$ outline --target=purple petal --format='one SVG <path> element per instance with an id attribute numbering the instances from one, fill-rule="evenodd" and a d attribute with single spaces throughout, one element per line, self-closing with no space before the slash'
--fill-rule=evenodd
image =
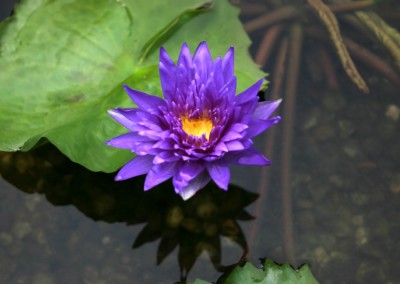
<path id="1" fill-rule="evenodd" d="M 239 141 L 235 140 L 234 141 L 230 141 L 225 143 L 226 146 L 229 151 L 237 151 L 245 149 L 244 145 Z"/>
<path id="2" fill-rule="evenodd" d="M 181 158 L 176 155 L 175 155 L 173 151 L 162 151 L 154 157 L 153 163 L 156 164 L 160 164 L 162 163 L 176 161 L 180 159 Z"/>
<path id="3" fill-rule="evenodd" d="M 230 178 L 230 173 L 228 165 L 226 163 L 219 161 L 215 161 L 217 162 L 212 162 L 207 164 L 207 170 L 212 180 L 221 188 L 227 191 Z"/>
<path id="4" fill-rule="evenodd" d="M 140 142 L 135 145 L 133 149 L 132 147 L 132 152 L 134 152 L 138 154 L 139 155 L 148 155 L 146 154 L 154 155 L 158 154 L 160 150 L 154 148 L 154 142 Z"/>
<path id="5" fill-rule="evenodd" d="M 137 133 L 133 133 L 131 132 L 129 133 L 123 134 L 112 139 L 106 142 L 107 145 L 112 146 L 118 148 L 129 149 L 133 149 L 139 141 L 140 142 L 151 142 L 152 140 L 146 137 L 142 136 Z"/>
<path id="6" fill-rule="evenodd" d="M 192 60 L 189 47 L 188 46 L 185 42 L 182 46 L 181 51 L 179 55 L 177 65 L 178 67 L 181 66 L 188 70 L 191 68 L 192 64 Z"/>
<path id="7" fill-rule="evenodd" d="M 153 160 L 153 156 L 149 155 L 144 155 L 146 156 L 137 156 L 123 166 L 114 179 L 118 181 L 128 179 L 137 176 L 142 175 L 146 173 L 150 170 L 153 165 L 152 160 Z"/>
<path id="8" fill-rule="evenodd" d="M 241 93 L 235 97 L 236 99 L 236 103 L 237 105 L 241 105 L 253 102 L 258 100 L 257 94 L 260 89 L 262 84 L 264 81 L 264 79 L 260 79 L 260 80 L 246 90 Z"/>
<path id="9" fill-rule="evenodd" d="M 127 109 L 118 108 L 107 111 L 117 122 L 118 122 L 130 130 L 134 132 L 145 131 L 149 130 L 149 129 L 157 131 L 162 131 L 163 122 L 162 121 L 164 118 L 158 116 L 138 109 Z"/>
<path id="10" fill-rule="evenodd" d="M 239 133 L 247 129 L 248 127 L 248 125 L 241 123 L 235 123 L 230 126 L 230 130 L 234 131 Z"/>
<path id="11" fill-rule="evenodd" d="M 255 109 L 253 114 L 256 118 L 265 120 L 269 118 L 279 105 L 281 103 L 282 99 L 278 99 L 280 100 L 270 101 L 266 101 L 258 103 L 256 109 Z"/>
<path id="12" fill-rule="evenodd" d="M 164 118 L 154 114 L 152 114 L 146 111 L 138 111 L 136 115 L 137 119 L 137 124 L 145 126 L 148 130 L 149 129 L 157 131 L 162 131 L 162 126 Z"/>
<path id="13" fill-rule="evenodd" d="M 233 100 L 235 99 L 236 91 L 237 81 L 235 76 L 232 76 L 228 82 L 223 86 L 223 88 L 218 90 L 218 97 L 223 97 L 224 99 L 223 101 L 231 104 L 231 100 Z"/>
<path id="14" fill-rule="evenodd" d="M 226 155 L 225 158 L 229 163 L 241 165 L 254 165 L 267 166 L 271 164 L 269 160 L 265 158 L 263 154 L 256 149 L 252 147 L 245 150 L 245 151 L 229 153 L 229 155 Z"/>
<path id="15" fill-rule="evenodd" d="M 200 81 L 196 82 L 198 87 L 199 86 L 206 83 L 211 69 L 212 63 L 212 58 L 210 54 L 210 52 L 207 45 L 205 41 L 204 41 L 199 44 L 199 45 L 196 50 L 193 57 L 193 64 L 195 65 L 196 71 L 196 72 L 199 76 L 199 80 Z"/>
<path id="16" fill-rule="evenodd" d="M 197 177 L 190 181 L 188 185 L 184 187 L 179 189 L 175 188 L 176 193 L 180 194 L 183 199 L 186 200 L 193 196 L 196 192 L 205 186 L 210 181 L 210 177 L 206 171 L 204 171 L 204 172 L 197 176 Z"/>
<path id="17" fill-rule="evenodd" d="M 220 142 L 214 147 L 214 150 L 217 150 L 219 152 L 227 152 L 229 151 L 225 144 L 226 143 Z"/>
<path id="18" fill-rule="evenodd" d="M 130 97 L 136 104 L 139 108 L 145 111 L 148 111 L 152 109 L 156 109 L 160 106 L 165 106 L 166 104 L 164 100 L 156 96 L 153 96 L 140 91 L 134 90 L 125 85 L 124 86 L 125 90 Z"/>
<path id="19" fill-rule="evenodd" d="M 153 148 L 157 148 L 163 150 L 172 150 L 174 149 L 174 145 L 175 145 L 172 141 L 168 140 L 161 140 L 157 142 L 153 145 Z"/>
<path id="20" fill-rule="evenodd" d="M 173 179 L 174 188 L 179 189 L 186 187 L 189 183 L 192 180 L 202 172 L 205 168 L 204 164 L 202 162 L 192 161 L 186 161 L 181 163 L 180 168 L 174 176 Z"/>
<path id="21" fill-rule="evenodd" d="M 229 131 L 219 140 L 223 142 L 235 140 L 243 138 L 243 135 L 235 131 L 229 130 L 231 131 Z"/>
<path id="22" fill-rule="evenodd" d="M 166 100 L 170 99 L 171 94 L 173 94 L 175 90 L 176 86 L 175 87 L 176 79 L 175 81 L 176 72 L 176 68 L 173 61 L 172 60 L 169 56 L 168 54 L 162 46 L 160 49 L 160 60 L 159 67 L 160 77 L 163 93 Z"/>
<path id="23" fill-rule="evenodd" d="M 145 191 L 150 189 L 159 184 L 167 180 L 173 176 L 176 170 L 176 165 L 175 161 L 170 163 L 165 163 L 154 165 L 150 170 L 147 175 L 145 180 L 144 189 Z"/>
<path id="24" fill-rule="evenodd" d="M 144 131 L 139 131 L 138 133 L 143 136 L 145 136 L 153 140 L 159 140 L 160 138 L 160 133 L 159 131 L 147 130 L 142 130 Z"/>
<path id="25" fill-rule="evenodd" d="M 247 132 L 246 137 L 250 138 L 254 137 L 258 135 L 264 131 L 269 128 L 273 125 L 277 123 L 281 120 L 281 117 L 277 116 L 270 119 L 264 120 L 258 119 L 254 119 L 249 123 L 249 127 L 247 130 Z"/>
<path id="26" fill-rule="evenodd" d="M 224 75 L 225 82 L 229 81 L 232 76 L 233 76 L 234 72 L 234 48 L 235 47 L 231 46 L 225 55 L 222 61 L 223 77 Z"/>
<path id="27" fill-rule="evenodd" d="M 217 89 L 222 89 L 222 88 L 225 84 L 225 80 L 222 71 L 222 61 L 220 57 L 217 57 L 214 61 L 212 67 L 212 75 L 214 79 Z"/>
<path id="28" fill-rule="evenodd" d="M 126 109 L 116 108 L 118 109 L 114 109 L 108 110 L 109 115 L 123 126 L 132 131 L 137 131 L 138 125 L 137 127 L 136 119 L 136 115 L 138 111 L 137 109 Z M 138 127 L 142 129 L 144 128 L 142 127 Z"/>

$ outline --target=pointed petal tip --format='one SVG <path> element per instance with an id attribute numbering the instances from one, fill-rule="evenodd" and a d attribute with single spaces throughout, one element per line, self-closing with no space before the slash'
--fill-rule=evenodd
<path id="1" fill-rule="evenodd" d="M 204 40 L 203 42 L 200 43 L 196 49 L 193 55 L 193 59 L 195 63 L 198 68 L 207 68 L 207 71 L 211 66 L 208 65 L 211 64 L 212 60 L 211 54 L 207 44 Z M 204 71 L 206 70 L 201 70 Z"/>
<path id="2" fill-rule="evenodd" d="M 199 43 L 201 44 L 198 45 L 198 49 L 201 45 L 201 47 L 206 47 L 208 50 L 208 46 L 206 41 L 205 40 Z"/>
<path id="3" fill-rule="evenodd" d="M 274 108 L 277 108 L 281 103 L 283 99 L 281 98 L 279 99 L 277 99 L 269 102 L 276 107 Z"/>
<path id="4" fill-rule="evenodd" d="M 107 113 L 112 116 L 113 115 L 116 113 L 116 109 L 110 109 L 106 111 L 108 112 Z"/>
<path id="5" fill-rule="evenodd" d="M 222 162 L 218 161 L 213 163 L 208 164 L 207 169 L 209 174 L 211 178 L 219 188 L 226 191 L 228 188 L 229 183 L 230 179 L 230 172 L 228 164 L 225 162 Z"/>
<path id="6" fill-rule="evenodd" d="M 183 199 L 184 200 L 186 200 L 190 198 L 194 195 L 201 189 L 205 187 L 210 180 L 210 178 L 206 171 L 202 171 L 204 172 L 200 174 L 195 178 L 193 179 L 186 185 L 181 184 L 183 183 L 179 183 L 174 179 L 173 178 L 174 189 L 175 187 L 175 192 L 180 195 Z"/>
<path id="7" fill-rule="evenodd" d="M 263 165 L 261 166 L 268 166 L 272 165 L 272 162 L 268 159 L 265 157 L 264 158 L 265 160 Z"/>
<path id="8" fill-rule="evenodd" d="M 125 178 L 121 175 L 116 175 L 114 179 L 116 181 L 121 181 L 127 179 Z"/>
<path id="9" fill-rule="evenodd" d="M 156 185 L 152 185 L 147 182 L 145 182 L 144 187 L 144 191 L 147 191 L 154 187 Z"/>
<path id="10" fill-rule="evenodd" d="M 255 84 L 255 85 L 260 84 L 260 88 L 261 86 L 265 80 L 266 79 L 262 78 L 258 80 Z"/>
<path id="11" fill-rule="evenodd" d="M 225 191 L 227 191 L 229 187 L 229 184 L 227 184 L 223 186 L 218 185 L 219 188 Z"/>
<path id="12" fill-rule="evenodd" d="M 132 90 L 128 85 L 124 84 L 122 85 L 125 90 L 125 91 Z"/>
<path id="13" fill-rule="evenodd" d="M 164 47 L 160 47 L 159 57 L 160 59 L 159 66 L 164 66 L 165 68 L 169 66 L 174 65 L 174 63 L 173 61 Z"/>
<path id="14" fill-rule="evenodd" d="M 184 201 L 186 201 L 191 198 L 194 194 L 193 192 L 193 194 L 179 193 L 179 194 Z"/>

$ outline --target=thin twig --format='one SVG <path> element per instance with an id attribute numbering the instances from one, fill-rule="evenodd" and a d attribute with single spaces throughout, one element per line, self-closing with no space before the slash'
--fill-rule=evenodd
<path id="1" fill-rule="evenodd" d="M 343 22 L 347 24 L 347 25 L 355 30 L 355 34 L 361 34 L 365 36 L 367 38 L 372 41 L 376 41 L 376 38 L 366 26 L 362 24 L 360 20 L 353 14 L 344 14 L 346 15 L 341 15 L 339 19 Z"/>
<path id="2" fill-rule="evenodd" d="M 308 10 L 307 6 L 302 7 L 298 6 L 287 5 L 279 8 L 254 19 L 249 21 L 243 25 L 245 30 L 249 33 L 259 29 L 276 23 L 281 21 L 293 19 L 304 15 Z M 362 1 L 341 3 L 337 3 L 326 6 L 334 13 L 342 13 L 354 11 L 366 8 L 371 6 L 375 2 L 372 0 L 366 0 Z"/>
<path id="3" fill-rule="evenodd" d="M 249 33 L 261 28 L 268 26 L 281 21 L 291 19 L 299 15 L 300 15 L 301 11 L 300 10 L 293 6 L 285 6 L 259 17 L 247 22 L 243 25 L 245 30 Z"/>
<path id="4" fill-rule="evenodd" d="M 347 49 L 344 44 L 342 38 L 340 34 L 339 26 L 336 18 L 332 12 L 330 11 L 329 7 L 324 4 L 321 0 L 307 0 L 308 3 L 313 7 L 328 30 L 329 33 L 338 53 L 339 57 L 346 72 L 350 78 L 356 85 L 357 87 L 365 93 L 369 93 L 368 87 L 356 68 L 349 54 Z"/>
<path id="5" fill-rule="evenodd" d="M 387 25 L 380 17 L 374 14 L 368 13 L 361 11 L 357 12 L 356 11 L 356 15 L 362 22 L 376 37 L 387 49 L 392 56 L 395 60 L 397 67 L 400 67 L 400 49 L 399 42 L 396 43 L 396 41 L 400 41 L 400 37 L 396 31 L 392 28 Z M 392 38 L 387 31 L 391 31 Z"/>
<path id="6" fill-rule="evenodd" d="M 293 229 L 292 202 L 292 198 L 290 186 L 291 176 L 291 154 L 293 135 L 293 130 L 295 111 L 296 95 L 301 53 L 303 37 L 303 31 L 301 25 L 293 25 L 290 36 L 290 45 L 288 66 L 287 79 L 287 85 L 285 94 L 284 123 L 283 129 L 282 164 L 282 198 L 283 230 L 284 248 L 286 257 L 293 266 L 297 267 L 295 255 Z"/>
<path id="7" fill-rule="evenodd" d="M 379 72 L 396 85 L 400 86 L 400 75 L 384 61 L 376 55 L 356 43 L 347 37 L 343 37 L 344 42 L 349 49 L 353 56 L 368 65 L 374 69 Z"/>
<path id="8" fill-rule="evenodd" d="M 255 61 L 258 65 L 264 66 L 266 62 L 279 35 L 283 28 L 283 26 L 281 25 L 274 25 L 274 26 L 269 29 L 268 29 L 263 38 L 259 48 L 256 54 Z"/>
<path id="9" fill-rule="evenodd" d="M 343 40 L 352 55 L 356 58 L 361 62 L 369 66 L 374 70 L 379 72 L 389 80 L 395 84 L 400 86 L 400 77 L 399 73 L 383 60 L 379 57 L 373 53 L 359 45 L 352 40 L 346 37 L 343 37 Z M 315 38 L 328 44 L 329 42 L 325 35 L 322 29 L 315 28 L 313 29 L 308 29 L 307 32 L 308 35 Z"/>
<path id="10" fill-rule="evenodd" d="M 367 8 L 375 4 L 375 0 L 364 0 L 362 1 L 347 2 L 333 3 L 329 5 L 328 4 L 329 9 L 334 13 L 345 13 L 359 10 Z"/>
<path id="11" fill-rule="evenodd" d="M 320 59 L 321 65 L 326 77 L 329 88 L 332 89 L 337 90 L 338 88 L 338 82 L 337 82 L 335 70 L 334 70 L 332 61 L 329 55 L 327 50 L 324 48 L 319 48 L 318 50 L 318 54 Z"/>
<path id="12" fill-rule="evenodd" d="M 274 68 L 273 73 L 271 96 L 267 100 L 277 100 L 281 95 L 282 84 L 284 79 L 286 56 L 287 58 L 288 44 L 288 39 L 284 38 L 280 44 L 276 62 Z M 254 216 L 259 217 L 263 216 L 263 211 L 267 199 L 268 193 L 269 178 L 270 168 L 266 167 L 261 168 L 261 173 L 258 186 L 258 191 L 260 195 L 256 205 L 255 212 Z M 276 138 L 277 130 L 274 126 L 266 136 L 263 145 L 266 145 L 264 151 L 265 156 L 274 161 L 273 155 L 273 151 Z M 260 224 L 253 222 L 250 232 L 249 237 L 249 244 L 251 245 L 255 243 L 255 241 Z"/>
<path id="13" fill-rule="evenodd" d="M 250 15 L 248 16 L 254 15 L 258 15 L 263 13 L 267 11 L 267 7 L 265 5 L 259 4 L 247 4 L 247 3 L 239 6 L 240 8 L 241 14 L 246 15 Z"/>

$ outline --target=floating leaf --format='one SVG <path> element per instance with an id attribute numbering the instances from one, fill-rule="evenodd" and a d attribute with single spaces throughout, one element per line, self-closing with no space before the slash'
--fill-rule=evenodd
<path id="1" fill-rule="evenodd" d="M 133 157 L 132 153 L 105 146 L 105 141 L 126 131 L 107 116 L 106 110 L 116 107 L 134 107 L 122 88 L 122 84 L 128 84 L 133 88 L 149 93 L 161 96 L 158 69 L 158 46 L 162 44 L 175 59 L 183 42 L 187 42 L 193 50 L 201 41 L 206 40 L 214 56 L 223 55 L 231 45 L 235 46 L 236 66 L 235 71 L 238 77 L 238 89 L 242 90 L 264 75 L 253 62 L 248 53 L 249 40 L 238 19 L 238 10 L 225 1 L 217 1 L 210 7 L 210 1 L 200 0 L 172 1 L 140 0 L 60 0 L 56 1 L 38 0 L 24 0 L 16 7 L 15 14 L 0 25 L 0 105 L 0 127 L 2 134 L 0 141 L 0 151 L 30 150 L 42 138 L 46 138 L 72 160 L 94 171 L 113 172 Z"/>
<path id="2" fill-rule="evenodd" d="M 308 265 L 303 265 L 299 270 L 295 270 L 288 264 L 279 265 L 270 260 L 265 260 L 262 269 L 259 269 L 247 261 L 243 267 L 238 266 L 226 276 L 225 280 L 221 279 L 216 283 L 227 284 L 297 284 L 318 284 L 318 283 L 312 274 Z M 211 283 L 203 280 L 197 279 L 191 284 L 211 284 Z"/>
<path id="3" fill-rule="evenodd" d="M 246 263 L 243 267 L 238 266 L 232 271 L 223 283 L 226 284 L 235 284 L 244 283 L 251 284 L 253 283 L 264 284 L 317 284 L 318 283 L 312 274 L 308 266 L 309 265 L 303 265 L 299 270 L 295 270 L 288 264 L 279 265 L 270 260 L 265 260 L 262 269 L 258 269 L 250 263 Z"/>

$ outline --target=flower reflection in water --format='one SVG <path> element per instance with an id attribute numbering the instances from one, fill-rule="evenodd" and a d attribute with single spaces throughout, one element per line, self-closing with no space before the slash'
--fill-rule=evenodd
<path id="1" fill-rule="evenodd" d="M 206 251 L 216 271 L 222 271 L 230 265 L 224 266 L 221 262 L 222 251 L 221 246 L 221 238 L 226 237 L 238 246 L 242 252 L 235 256 L 235 262 L 247 253 L 247 245 L 245 237 L 237 221 L 253 219 L 243 208 L 256 200 L 258 195 L 235 186 L 230 186 L 227 192 L 219 190 L 216 185 L 209 184 L 207 190 L 201 191 L 188 201 L 183 201 L 172 189 L 170 183 L 165 183 L 148 192 L 143 192 L 142 187 L 143 181 L 141 177 L 116 184 L 111 174 L 92 173 L 77 165 L 72 163 L 52 146 L 48 145 L 27 153 L 0 153 L 0 172 L 4 178 L 23 191 L 30 193 L 42 193 L 54 205 L 73 205 L 90 218 L 97 221 L 104 221 L 109 223 L 146 224 L 134 241 L 133 247 L 137 248 L 143 245 L 160 239 L 157 252 L 157 265 L 177 248 L 181 279 L 185 280 L 188 273 L 192 268 L 200 255 Z"/>

